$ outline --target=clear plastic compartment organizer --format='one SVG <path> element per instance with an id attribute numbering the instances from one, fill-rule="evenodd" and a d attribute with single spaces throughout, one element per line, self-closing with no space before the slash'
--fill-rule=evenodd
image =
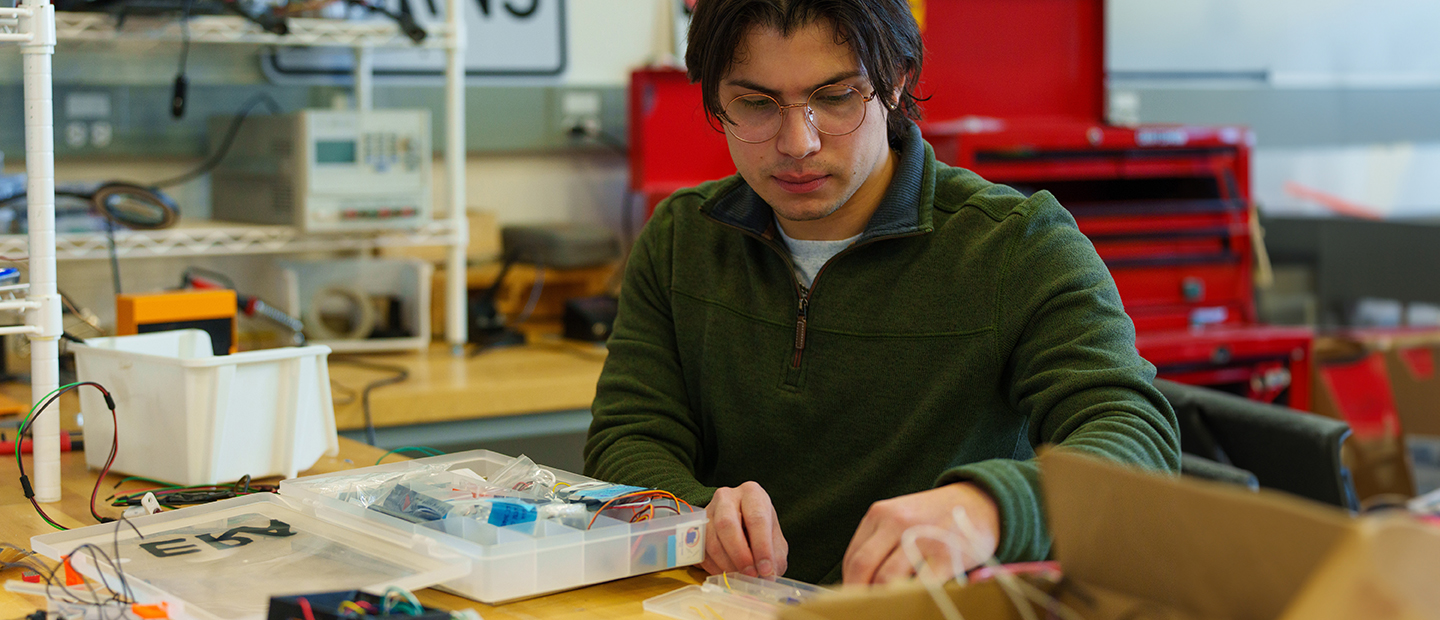
<path id="1" fill-rule="evenodd" d="M 431 538 L 471 559 L 472 569 L 468 575 L 441 583 L 439 587 L 485 603 L 502 602 L 697 563 L 704 559 L 705 511 L 672 504 L 640 510 L 609 509 L 597 512 L 607 494 L 585 507 L 544 500 L 600 481 L 568 472 L 537 466 L 524 457 L 515 458 L 481 449 L 461 453 L 386 464 L 344 472 L 281 481 L 280 494 L 301 501 L 325 520 L 369 523 Z M 544 484 L 528 485 L 526 477 L 538 473 Z"/>
<path id="2" fill-rule="evenodd" d="M 646 600 L 643 604 L 645 611 L 683 620 L 770 620 L 778 614 L 781 606 L 795 605 L 826 592 L 823 588 L 801 582 L 778 577 L 771 579 L 748 577 L 738 572 L 710 576 L 702 586 L 688 586 Z"/>
<path id="3" fill-rule="evenodd" d="M 172 612 L 201 620 L 264 620 L 271 596 L 353 589 L 380 591 L 390 586 L 414 590 L 469 573 L 469 560 L 426 537 L 320 518 L 295 501 L 270 493 L 257 493 L 199 506 L 33 537 L 33 550 L 56 561 L 69 554 L 74 568 L 113 590 L 128 594 L 142 604 L 166 603 Z"/>

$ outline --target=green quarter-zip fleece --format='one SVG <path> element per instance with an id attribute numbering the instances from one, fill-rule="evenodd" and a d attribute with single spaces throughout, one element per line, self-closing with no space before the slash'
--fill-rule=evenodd
<path id="1" fill-rule="evenodd" d="M 640 235 L 627 265 L 615 327 L 594 402 L 584 470 L 604 480 L 668 490 L 697 506 L 708 504 L 715 489 L 755 480 L 770 494 L 790 548 L 788 577 L 811 582 L 836 582 L 849 540 L 872 502 L 969 480 L 994 497 L 1002 522 L 997 557 L 1006 562 L 1044 559 L 1050 550 L 1034 455 L 1037 446 L 1051 443 L 1156 470 L 1179 471 L 1179 442 L 1175 413 L 1151 383 L 1156 370 L 1135 351 L 1135 333 L 1108 271 L 1069 213 L 1047 191 L 1026 196 L 938 161 L 914 124 L 899 142 L 895 177 L 859 240 L 826 263 L 808 290 L 799 285 L 770 208 L 738 175 L 676 192 L 660 204 Z"/>

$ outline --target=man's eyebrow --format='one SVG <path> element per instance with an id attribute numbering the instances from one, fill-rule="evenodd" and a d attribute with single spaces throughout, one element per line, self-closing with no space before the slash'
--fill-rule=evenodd
<path id="1" fill-rule="evenodd" d="M 778 91 L 744 79 L 732 79 L 725 82 L 731 85 L 765 94 L 778 99 L 781 93 Z M 811 92 L 825 86 L 863 75 L 860 71 L 856 70 L 852 70 L 835 74 L 817 84 L 810 87 L 807 92 Z"/>

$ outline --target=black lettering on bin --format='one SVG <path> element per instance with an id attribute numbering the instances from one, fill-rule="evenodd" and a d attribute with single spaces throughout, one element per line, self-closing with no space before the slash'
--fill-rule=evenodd
<path id="1" fill-rule="evenodd" d="M 185 544 L 185 539 L 181 538 L 172 539 L 139 544 L 139 546 L 143 549 L 155 557 L 160 558 L 197 553 L 201 550 L 193 544 Z"/>
<path id="2" fill-rule="evenodd" d="M 214 536 L 206 534 L 196 535 L 199 539 L 216 548 L 221 550 L 243 546 L 252 543 L 253 539 L 240 536 L 240 534 L 246 534 L 271 537 L 287 537 L 296 534 L 289 525 L 276 519 L 271 519 L 269 526 L 264 528 L 243 526 L 230 529 L 218 536 Z"/>

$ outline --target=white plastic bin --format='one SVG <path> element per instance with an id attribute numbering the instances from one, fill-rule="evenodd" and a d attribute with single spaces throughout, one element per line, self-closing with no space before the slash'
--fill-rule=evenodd
<path id="1" fill-rule="evenodd" d="M 631 523 L 601 515 L 583 530 L 557 522 L 540 521 L 498 527 L 466 518 L 452 518 L 424 523 L 412 523 L 366 508 L 395 483 L 413 476 L 464 470 L 489 478 L 516 459 L 483 449 L 392 463 L 280 482 L 280 495 L 299 502 L 330 521 L 355 527 L 380 528 L 433 539 L 438 545 L 470 558 L 473 569 L 468 575 L 441 583 L 438 587 L 475 600 L 493 604 L 701 562 L 704 558 L 705 530 L 708 520 L 703 508 Z M 595 479 L 546 467 L 559 483 L 577 484 Z"/>
<path id="2" fill-rule="evenodd" d="M 79 380 L 101 383 L 115 397 L 120 443 L 112 471 L 187 485 L 203 485 L 236 480 L 246 475 L 256 478 L 278 475 L 291 477 L 313 465 L 322 455 L 339 453 L 326 359 L 331 349 L 324 346 L 293 347 L 214 356 L 208 334 L 200 330 L 178 330 L 156 333 L 87 340 L 85 345 L 73 345 Z M 80 387 L 87 464 L 95 470 L 104 466 L 115 425 L 99 391 Z"/>

